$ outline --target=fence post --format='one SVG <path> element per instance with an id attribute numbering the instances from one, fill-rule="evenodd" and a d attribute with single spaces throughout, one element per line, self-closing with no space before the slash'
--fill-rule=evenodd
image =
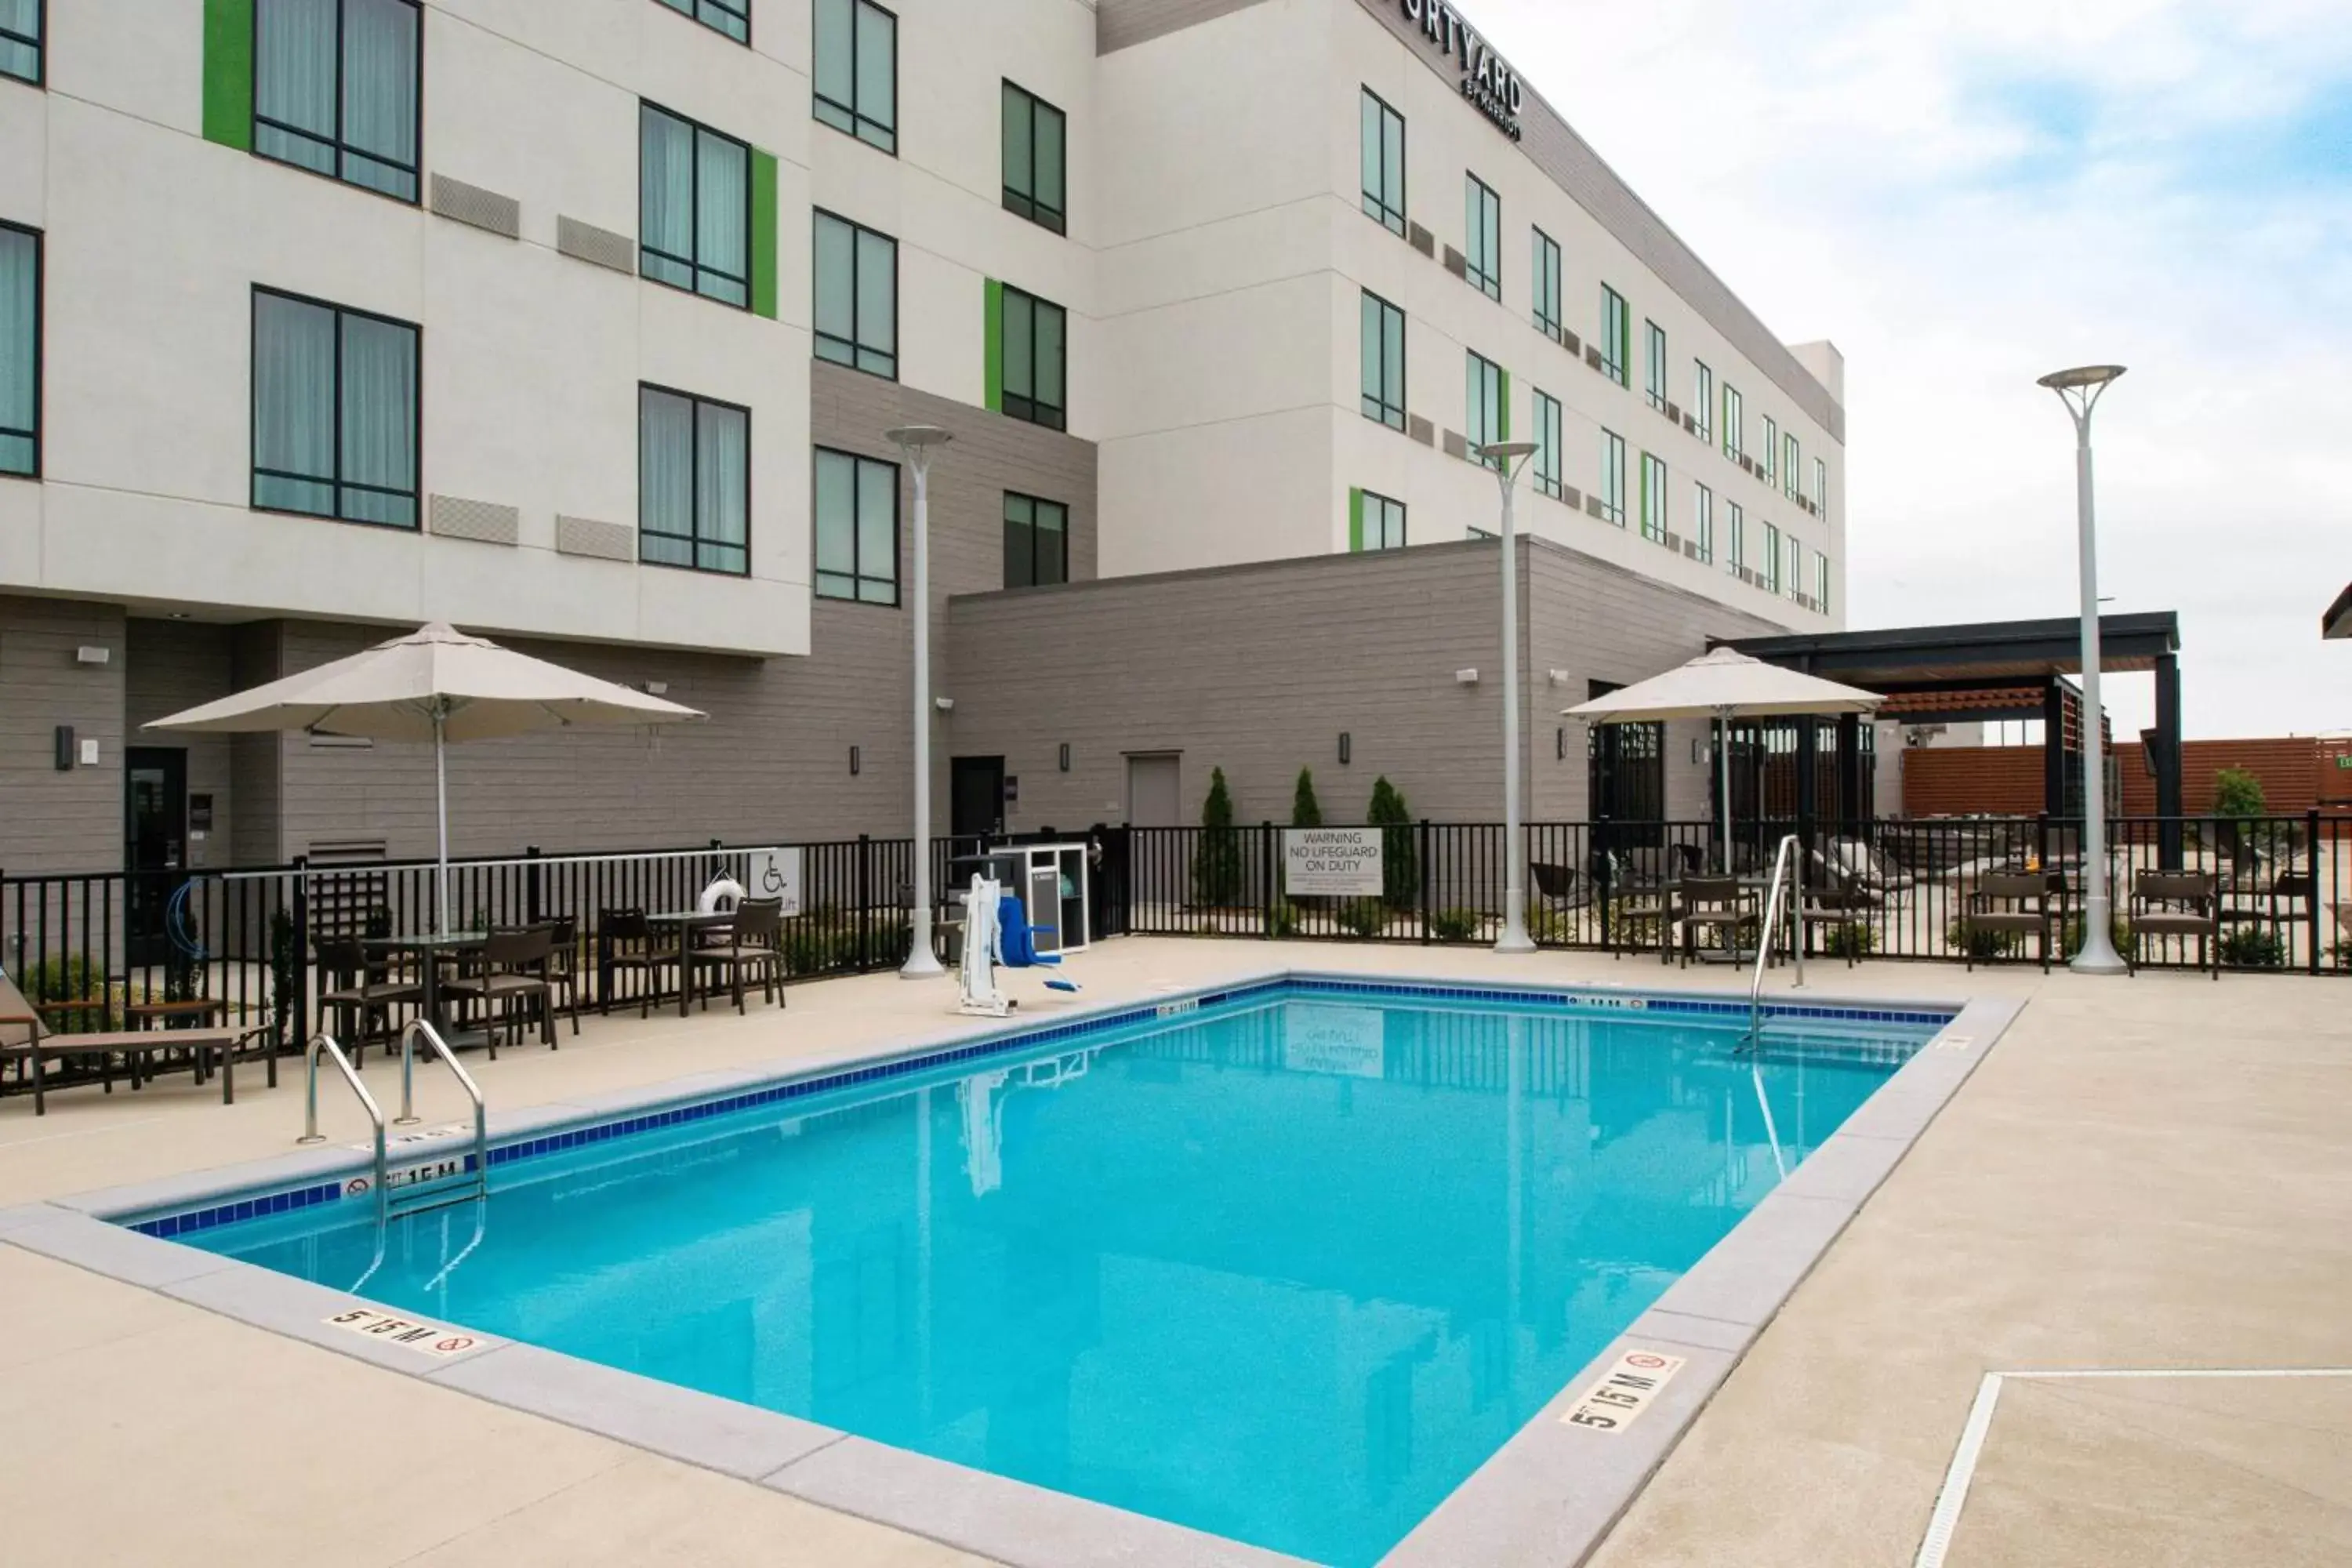
<path id="1" fill-rule="evenodd" d="M 292 900 L 293 947 L 291 961 L 294 973 L 290 1005 L 292 1042 L 298 1048 L 306 1047 L 312 1030 L 310 996 L 310 951 L 307 891 L 308 854 L 294 858 L 295 877 Z"/>
<path id="2" fill-rule="evenodd" d="M 857 856 L 855 880 L 857 907 L 856 923 L 857 938 L 857 969 L 862 974 L 869 970 L 871 947 L 871 873 L 870 859 L 872 844 L 870 835 L 861 834 L 857 840 Z"/>
<path id="3" fill-rule="evenodd" d="M 1270 820 L 1262 822 L 1260 828 L 1261 915 L 1262 939 L 1272 940 L 1275 935 L 1276 910 L 1279 901 L 1276 885 L 1274 827 Z"/>
<path id="4" fill-rule="evenodd" d="M 2305 900 L 2309 936 L 2307 972 L 2315 976 L 2320 971 L 2322 929 L 2320 921 L 2320 814 L 2315 805 L 2305 811 L 2306 847 L 2305 857 L 2309 890 Z"/>
<path id="5" fill-rule="evenodd" d="M 541 919 L 542 906 L 541 868 L 535 864 L 526 867 L 526 884 L 525 896 L 526 910 L 525 924 L 535 924 Z M 540 858 L 541 852 L 538 845 L 526 846 L 525 858 L 533 862 Z"/>
<path id="6" fill-rule="evenodd" d="M 1419 821 L 1417 836 L 1416 876 L 1415 898 L 1422 945 L 1429 945 L 1433 942 L 1431 892 L 1434 874 L 1432 856 L 1433 839 L 1431 820 L 1425 817 Z"/>

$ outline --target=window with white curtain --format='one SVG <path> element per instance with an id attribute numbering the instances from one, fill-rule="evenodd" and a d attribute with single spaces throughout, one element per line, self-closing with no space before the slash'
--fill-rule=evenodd
<path id="1" fill-rule="evenodd" d="M 1501 291 L 1500 196 L 1474 174 L 1467 174 L 1465 189 L 1465 276 L 1468 282 L 1499 301 Z"/>
<path id="2" fill-rule="evenodd" d="M 1694 485 L 1693 527 L 1698 561 L 1711 565 L 1715 558 L 1713 507 L 1714 498 L 1711 490 L 1704 484 Z"/>
<path id="3" fill-rule="evenodd" d="M 1361 552 L 1402 549 L 1406 545 L 1407 509 L 1402 501 L 1366 490 L 1360 492 L 1362 524 L 1354 547 Z"/>
<path id="4" fill-rule="evenodd" d="M 1744 448 L 1744 421 L 1743 400 L 1738 389 L 1727 383 L 1723 389 L 1723 450 L 1727 458 L 1736 460 L 1742 455 Z"/>
<path id="5" fill-rule="evenodd" d="M 0 74 L 40 86 L 43 81 L 43 0 L 0 0 Z"/>
<path id="6" fill-rule="evenodd" d="M 1508 440 L 1507 377 L 1500 366 L 1470 350 L 1466 353 L 1465 415 L 1465 439 L 1473 458 L 1483 463 L 1491 461 L 1480 455 L 1480 448 Z"/>
<path id="7" fill-rule="evenodd" d="M 253 47 L 253 149 L 257 154 L 413 203 L 418 201 L 421 9 L 416 0 L 255 0 Z"/>
<path id="8" fill-rule="evenodd" d="M 814 350 L 817 357 L 895 381 L 898 374 L 898 245 L 893 238 L 819 209 L 814 218 Z"/>
<path id="9" fill-rule="evenodd" d="M 1782 534 L 1775 525 L 1768 522 L 1762 525 L 1761 568 L 1764 580 L 1763 585 L 1769 592 L 1778 595 L 1783 591 L 1781 555 Z"/>
<path id="10" fill-rule="evenodd" d="M 1562 258 L 1559 245 L 1540 229 L 1532 229 L 1532 283 L 1534 321 L 1538 330 L 1558 342 L 1563 330 L 1562 302 Z"/>
<path id="11" fill-rule="evenodd" d="M 1831 611 L 1831 562 L 1825 554 L 1816 552 L 1812 557 L 1813 574 L 1813 595 L 1815 610 L 1825 615 Z"/>
<path id="12" fill-rule="evenodd" d="M 1625 524 L 1625 447 L 1622 437 L 1604 428 L 1601 433 L 1601 441 L 1600 496 L 1602 520 L 1622 527 Z"/>
<path id="13" fill-rule="evenodd" d="M 820 447 L 814 457 L 815 593 L 818 596 L 884 605 L 898 604 L 898 524 L 899 469 L 896 464 Z"/>
<path id="14" fill-rule="evenodd" d="M 1007 79 L 1002 83 L 1002 174 L 1003 208 L 1059 234 L 1066 232 L 1066 117 L 1062 110 Z"/>
<path id="15" fill-rule="evenodd" d="M 870 0 L 814 0 L 814 113 L 817 120 L 895 155 L 897 123 L 897 16 Z"/>
<path id="16" fill-rule="evenodd" d="M 1694 422 L 1694 433 L 1703 443 L 1711 443 L 1713 431 L 1714 376 L 1711 368 L 1703 362 L 1694 361 L 1695 373 L 1692 399 L 1687 411 Z"/>
<path id="17" fill-rule="evenodd" d="M 1367 289 L 1361 292 L 1360 315 L 1360 410 L 1364 416 L 1401 432 L 1407 427 L 1406 395 L 1405 319 L 1401 310 Z"/>
<path id="18" fill-rule="evenodd" d="M 661 5 L 691 17 L 737 41 L 748 44 L 750 40 L 750 0 L 657 0 Z"/>
<path id="19" fill-rule="evenodd" d="M 0 224 L 0 475 L 36 476 L 40 472 L 41 237 L 37 232 Z"/>
<path id="20" fill-rule="evenodd" d="M 1645 451 L 1640 455 L 1640 533 L 1643 538 L 1663 543 L 1669 530 L 1668 471 L 1663 460 Z"/>
<path id="21" fill-rule="evenodd" d="M 1748 566 L 1744 510 L 1738 502 L 1727 500 L 1727 559 L 1728 571 L 1738 573 Z"/>
<path id="22" fill-rule="evenodd" d="M 749 409 L 650 384 L 640 384 L 640 559 L 645 563 L 740 575 L 748 574 L 748 530 L 750 485 Z"/>
<path id="23" fill-rule="evenodd" d="M 1537 449 L 1533 457 L 1534 487 L 1538 492 L 1556 500 L 1564 500 L 1564 482 L 1562 471 L 1562 407 L 1559 401 L 1538 389 L 1535 392 L 1535 437 Z"/>
<path id="24" fill-rule="evenodd" d="M 257 287 L 253 296 L 252 507 L 410 529 L 418 522 L 419 329 L 413 324 Z"/>
<path id="25" fill-rule="evenodd" d="M 1601 331 L 1599 344 L 1602 356 L 1601 372 L 1622 387 L 1628 386 L 1631 336 L 1629 307 L 1624 298 L 1610 286 L 1602 284 L 1601 291 Z"/>
<path id="26" fill-rule="evenodd" d="M 1825 521 L 1828 514 L 1827 479 L 1825 460 L 1816 457 L 1812 465 L 1812 500 L 1817 512 Z"/>
<path id="27" fill-rule="evenodd" d="M 1645 321 L 1645 394 L 1648 404 L 1653 409 L 1664 410 L 1668 400 L 1668 348 L 1666 331 L 1654 321 Z"/>
<path id="28" fill-rule="evenodd" d="M 1405 127 L 1402 117 L 1370 89 L 1363 88 L 1360 98 L 1360 139 L 1361 199 L 1364 211 L 1401 237 L 1407 234 L 1404 153 Z"/>
<path id="29" fill-rule="evenodd" d="M 748 310 L 750 300 L 750 147 L 744 142 L 645 102 L 641 107 L 641 274 L 651 279 Z"/>

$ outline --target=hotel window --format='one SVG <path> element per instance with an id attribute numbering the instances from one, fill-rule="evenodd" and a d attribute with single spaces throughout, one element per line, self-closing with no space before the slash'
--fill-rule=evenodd
<path id="1" fill-rule="evenodd" d="M 1565 499 L 1562 468 L 1562 407 L 1558 401 L 1538 389 L 1535 394 L 1535 438 L 1537 449 L 1533 456 L 1534 487 L 1538 492 L 1557 500 Z"/>
<path id="2" fill-rule="evenodd" d="M 1003 82 L 1003 204 L 1005 209 L 1059 234 L 1066 233 L 1066 121 L 1064 112 L 1011 82 Z"/>
<path id="3" fill-rule="evenodd" d="M 1714 522 L 1713 517 L 1714 498 L 1710 489 L 1704 484 L 1694 485 L 1693 529 L 1699 560 L 1702 563 L 1712 564 L 1715 558 Z"/>
<path id="4" fill-rule="evenodd" d="M 1004 495 L 1004 587 L 1011 588 L 1060 584 L 1068 582 L 1068 510 L 1065 504 L 1010 492 Z"/>
<path id="5" fill-rule="evenodd" d="M 1465 434 L 1472 458 L 1481 462 L 1488 461 L 1478 454 L 1480 447 L 1509 440 L 1508 397 L 1508 375 L 1502 368 L 1474 352 L 1467 353 Z"/>
<path id="6" fill-rule="evenodd" d="M 418 199 L 419 48 L 420 11 L 415 0 L 257 0 L 253 14 L 253 150 L 259 155 L 413 203 Z M 27 0 L 14 0 L 20 14 Z M 0 18 L 10 8 L 0 0 Z"/>
<path id="7" fill-rule="evenodd" d="M 814 117 L 882 151 L 895 154 L 897 124 L 897 16 L 868 0 L 814 0 Z"/>
<path id="8" fill-rule="evenodd" d="M 32 231 L 0 223 L 0 475 L 37 476 L 40 471 L 41 258 L 41 236 Z"/>
<path id="9" fill-rule="evenodd" d="M 1406 506 L 1401 501 L 1360 489 L 1353 493 L 1350 549 L 1359 552 L 1402 549 L 1406 543 Z"/>
<path id="10" fill-rule="evenodd" d="M 1361 134 L 1360 153 L 1363 210 L 1401 237 L 1407 233 L 1405 169 L 1405 126 L 1402 116 L 1369 89 L 1362 89 L 1360 100 Z"/>
<path id="11" fill-rule="evenodd" d="M 1823 459 L 1817 458 L 1812 462 L 1812 500 L 1817 511 L 1825 521 L 1828 516 L 1826 465 Z"/>
<path id="12" fill-rule="evenodd" d="M 648 104 L 641 104 L 641 274 L 650 279 L 747 310 L 750 304 L 751 153 L 748 144 Z"/>
<path id="13" fill-rule="evenodd" d="M 1777 527 L 1768 522 L 1761 526 L 1761 549 L 1763 585 L 1768 591 L 1776 595 L 1781 593 L 1783 587 L 1781 569 L 1781 534 Z"/>
<path id="14" fill-rule="evenodd" d="M 1831 602 L 1831 563 L 1827 555 L 1816 552 L 1812 557 L 1813 572 L 1813 595 L 1816 610 L 1823 614 L 1829 613 Z"/>
<path id="15" fill-rule="evenodd" d="M 898 604 L 898 524 L 899 469 L 896 464 L 818 447 L 814 461 L 815 594 L 822 597 L 890 606 Z"/>
<path id="16" fill-rule="evenodd" d="M 1644 539 L 1663 542 L 1669 530 L 1668 474 L 1664 461 L 1646 452 L 1641 454 L 1640 471 L 1640 534 Z"/>
<path id="17" fill-rule="evenodd" d="M 1726 500 L 1727 563 L 1728 570 L 1736 574 L 1746 568 L 1748 562 L 1745 533 L 1744 510 L 1738 502 Z"/>
<path id="18" fill-rule="evenodd" d="M 1625 447 L 1621 437 L 1604 428 L 1601 433 L 1601 500 L 1602 520 L 1622 527 L 1625 524 Z"/>
<path id="19" fill-rule="evenodd" d="M 1003 289 L 1001 339 L 1002 412 L 1010 416 L 1059 430 L 1066 428 L 1066 315 L 1063 308 L 1006 285 Z"/>
<path id="20" fill-rule="evenodd" d="M 644 563 L 747 576 L 750 481 L 749 409 L 648 384 L 640 384 L 640 558 Z"/>
<path id="21" fill-rule="evenodd" d="M 1466 178 L 1465 246 L 1467 280 L 1496 300 L 1501 300 L 1500 197 L 1473 174 Z"/>
<path id="22" fill-rule="evenodd" d="M 750 0 L 659 0 L 660 4 L 683 15 L 688 16 L 740 43 L 750 43 Z"/>
<path id="23" fill-rule="evenodd" d="M 1402 311 L 1368 290 L 1362 293 L 1360 305 L 1361 409 L 1364 416 L 1401 432 L 1406 428 L 1405 389 L 1406 384 L 1405 322 Z"/>
<path id="24" fill-rule="evenodd" d="M 1600 346 L 1603 358 L 1602 372 L 1622 387 L 1629 386 L 1630 335 L 1630 313 L 1625 300 L 1612 288 L 1603 284 L 1601 288 L 1601 304 Z"/>
<path id="25" fill-rule="evenodd" d="M 1667 401 L 1668 356 L 1667 337 L 1664 330 L 1653 321 L 1645 321 L 1645 395 L 1648 405 L 1654 409 L 1663 410 Z"/>
<path id="26" fill-rule="evenodd" d="M 816 357 L 888 379 L 897 379 L 898 280 L 898 246 L 893 238 L 820 210 L 814 216 L 814 350 Z"/>
<path id="27" fill-rule="evenodd" d="M 0 0 L 0 74 L 37 85 L 43 83 L 42 23 L 44 0 Z"/>
<path id="28" fill-rule="evenodd" d="M 1794 536 L 1788 538 L 1786 543 L 1787 561 L 1784 583 L 1787 593 L 1792 597 L 1801 595 L 1804 590 L 1804 581 L 1801 571 L 1802 545 Z"/>
<path id="29" fill-rule="evenodd" d="M 1692 401 L 1687 411 L 1694 423 L 1694 432 L 1702 442 L 1711 442 L 1713 436 L 1714 376 L 1712 371 L 1705 363 L 1694 361 L 1695 374 Z"/>
<path id="30" fill-rule="evenodd" d="M 1726 456 L 1736 460 L 1742 456 L 1744 448 L 1744 410 L 1740 394 L 1727 382 L 1723 394 L 1723 450 Z"/>
<path id="31" fill-rule="evenodd" d="M 1558 341 L 1563 330 L 1561 268 L 1561 253 L 1559 245 L 1540 229 L 1533 229 L 1532 285 L 1535 325 L 1547 335 Z"/>
<path id="32" fill-rule="evenodd" d="M 1799 437 L 1792 433 L 1783 435 L 1781 478 L 1785 494 L 1791 499 L 1798 499 L 1801 493 L 1801 450 Z"/>
<path id="33" fill-rule="evenodd" d="M 1763 429 L 1760 458 L 1761 477 L 1768 485 L 1777 482 L 1778 475 L 1777 468 L 1780 437 L 1776 420 L 1767 414 L 1762 420 Z"/>
<path id="34" fill-rule="evenodd" d="M 419 401 L 418 329 L 414 324 L 257 288 L 252 297 L 252 507 L 411 529 L 417 526 Z"/>

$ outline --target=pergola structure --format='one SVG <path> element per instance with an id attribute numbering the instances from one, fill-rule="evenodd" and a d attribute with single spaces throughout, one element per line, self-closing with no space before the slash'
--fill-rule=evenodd
<path id="1" fill-rule="evenodd" d="M 2080 810 L 2079 759 L 2084 721 L 2079 689 L 2069 678 L 2081 674 L 2080 622 L 2070 618 L 1868 630 L 1721 640 L 1757 658 L 1887 696 L 1881 717 L 1917 722 L 2040 718 L 2044 721 L 2045 811 L 2060 817 Z M 2167 611 L 2104 616 L 2100 620 L 2102 672 L 2148 672 L 2156 682 L 2156 727 L 2147 737 L 2160 816 L 2179 816 L 2182 804 L 2178 615 Z M 1854 720 L 1837 721 L 1834 816 L 1847 817 L 1865 795 L 1859 776 L 1864 759 Z M 1819 725 L 1801 721 L 1798 731 L 1799 816 L 1814 818 Z M 2175 851 L 2176 828 L 2162 834 L 2168 859 Z M 2352 620 L 2352 606 L 2338 606 Z"/>
<path id="2" fill-rule="evenodd" d="M 2352 639 L 2352 585 L 2348 585 L 2323 616 L 2323 637 L 2326 639 Z"/>

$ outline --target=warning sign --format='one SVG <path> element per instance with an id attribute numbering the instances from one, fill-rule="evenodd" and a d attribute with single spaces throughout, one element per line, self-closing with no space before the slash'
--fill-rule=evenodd
<path id="1" fill-rule="evenodd" d="M 1685 1363 L 1686 1358 L 1643 1351 L 1634 1351 L 1622 1353 L 1600 1380 L 1585 1391 L 1560 1419 L 1561 1423 L 1603 1433 L 1616 1433 L 1632 1424 Z"/>
<path id="2" fill-rule="evenodd" d="M 400 1317 L 371 1309 L 353 1309 L 323 1320 L 328 1325 L 340 1327 L 370 1338 L 399 1344 L 425 1354 L 446 1359 L 468 1353 L 491 1342 L 471 1333 Z"/>

